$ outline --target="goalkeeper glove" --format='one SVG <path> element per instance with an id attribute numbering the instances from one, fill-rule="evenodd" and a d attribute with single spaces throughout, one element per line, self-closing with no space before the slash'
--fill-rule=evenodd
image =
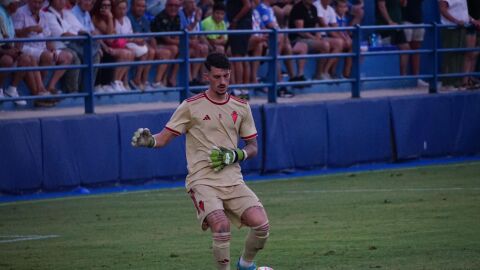
<path id="1" fill-rule="evenodd" d="M 155 139 L 148 128 L 139 128 L 134 134 L 131 141 L 132 146 L 137 147 L 150 147 L 150 148 L 154 147 L 156 143 Z"/>
<path id="2" fill-rule="evenodd" d="M 209 164 L 212 169 L 216 172 L 221 171 L 225 166 L 230 165 L 236 162 L 242 161 L 246 159 L 247 155 L 246 151 L 238 148 L 234 149 L 230 149 L 222 147 L 219 148 L 215 147 L 210 151 L 209 160 Z"/>

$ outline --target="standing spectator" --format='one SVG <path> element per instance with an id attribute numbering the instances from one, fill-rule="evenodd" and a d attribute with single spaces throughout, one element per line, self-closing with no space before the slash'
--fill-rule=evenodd
<path id="1" fill-rule="evenodd" d="M 272 0 L 264 0 L 256 8 L 258 11 L 262 20 L 262 22 L 267 29 L 280 29 L 280 27 L 277 20 L 273 9 L 271 5 Z M 278 33 L 278 50 L 281 55 L 302 54 L 306 54 L 307 50 L 306 46 L 295 48 L 298 50 L 293 50 L 287 35 L 283 33 Z M 285 64 L 289 77 L 291 78 L 300 77 L 295 72 L 292 60 L 285 60 Z M 289 91 L 286 87 L 280 87 L 277 93 L 278 97 L 293 97 L 293 93 Z M 281 69 L 279 66 L 277 78 L 280 82 L 282 80 L 281 73 Z M 300 69 L 300 64 L 301 63 L 297 62 L 297 73 Z"/>
<path id="2" fill-rule="evenodd" d="M 133 31 L 135 33 L 150 33 L 150 23 L 147 19 L 145 15 L 146 8 L 146 4 L 145 0 L 132 0 L 132 5 L 128 16 L 131 22 Z M 151 66 L 149 64 L 144 66 L 138 66 L 136 74 L 134 78 L 131 82 L 132 86 L 133 86 L 142 90 L 151 90 L 157 87 L 160 87 L 160 85 L 153 85 L 148 82 L 148 78 Z M 171 59 L 171 54 L 169 50 L 156 45 L 156 41 L 153 37 L 148 39 L 143 39 L 148 48 L 149 53 L 153 52 L 153 59 L 162 60 Z M 163 78 L 165 73 L 168 66 L 166 64 L 158 65 L 157 73 L 158 77 Z"/>
<path id="3" fill-rule="evenodd" d="M 13 43 L 0 44 L 0 68 L 10 68 L 15 66 L 22 67 L 32 65 L 32 59 L 28 55 L 22 54 L 19 48 Z M 15 37 L 15 31 L 11 15 L 15 13 L 18 7 L 19 1 L 17 0 L 2 0 L 0 3 L 0 39 L 11 39 Z M 32 72 L 24 72 L 18 71 L 13 73 L 13 77 L 11 82 L 4 92 L 3 88 L 4 80 L 7 75 L 7 72 L 0 72 L 0 98 L 6 97 L 17 97 L 19 96 L 17 88 L 23 78 L 26 78 L 26 81 L 29 87 L 36 87 Z M 20 106 L 24 106 L 27 104 L 25 100 L 18 100 L 13 103 Z"/>
<path id="4" fill-rule="evenodd" d="M 168 32 L 181 31 L 181 25 L 179 13 L 180 4 L 179 0 L 168 0 L 166 4 L 166 8 L 161 12 L 157 15 L 151 23 L 151 28 L 152 32 Z M 173 59 L 178 57 L 180 40 L 178 36 L 161 36 L 156 38 L 158 45 L 169 50 Z M 176 85 L 176 76 L 178 69 L 178 65 L 173 65 L 172 69 L 169 76 L 166 81 L 166 86 L 172 86 Z M 157 72 L 154 85 L 156 86 L 160 83 L 161 84 L 163 80 Z"/>
<path id="5" fill-rule="evenodd" d="M 13 17 L 16 34 L 18 37 L 39 38 L 51 37 L 51 31 L 48 25 L 47 17 L 45 12 L 41 10 L 43 4 L 43 0 L 28 0 L 27 4 L 19 8 Z M 67 65 L 71 63 L 73 58 L 72 54 L 65 50 L 60 50 L 56 49 L 53 42 L 38 41 L 40 42 L 32 42 L 24 43 L 22 49 L 22 53 L 32 56 L 36 65 L 38 64 L 42 66 Z M 58 92 L 55 87 L 57 83 L 62 77 L 66 70 L 54 70 L 49 82 L 45 88 L 52 94 L 56 94 Z M 43 71 L 40 78 L 35 81 L 41 85 L 38 89 L 40 92 L 34 94 L 43 94 L 45 90 L 43 86 L 43 82 L 48 72 Z"/>
<path id="6" fill-rule="evenodd" d="M 377 25 L 397 25 L 402 23 L 402 6 L 405 6 L 407 0 L 376 0 L 376 19 Z M 396 29 L 398 30 L 391 30 L 382 32 L 382 37 L 384 37 L 388 40 L 389 38 L 392 45 L 396 45 L 400 50 L 409 50 L 410 48 L 406 38 L 403 30 Z M 400 75 L 406 75 L 407 73 L 409 56 L 406 54 L 402 54 L 400 57 Z"/>
<path id="7" fill-rule="evenodd" d="M 103 35 L 111 35 L 116 34 L 114 19 L 112 12 L 112 4 L 110 0 L 97 0 L 94 5 L 92 12 L 92 17 L 93 23 L 98 31 Z M 115 39 L 109 39 L 100 41 L 104 55 L 102 61 L 105 62 L 128 62 L 134 60 L 134 53 L 127 48 L 126 47 L 127 40 L 124 38 L 119 38 Z M 107 91 L 122 92 L 127 90 L 126 85 L 124 82 L 124 77 L 128 75 L 129 66 L 120 66 L 114 68 L 112 78 L 110 84 L 111 84 L 111 88 L 107 86 L 99 89 L 101 91 Z M 117 5 L 123 2 L 125 0 L 118 0 Z M 107 84 L 107 81 L 102 82 Z"/>
<path id="8" fill-rule="evenodd" d="M 335 5 L 336 19 L 336 26 L 340 27 L 344 27 L 349 26 L 351 22 L 348 18 L 347 14 L 348 10 L 348 4 L 347 0 L 337 0 Z M 352 52 L 352 39 L 350 35 L 347 31 L 339 31 L 337 32 L 331 32 L 332 35 L 342 39 L 343 43 L 343 52 L 350 53 Z M 351 74 L 352 60 L 351 56 L 344 59 L 344 63 L 343 74 L 342 72 L 344 78 L 349 78 Z M 332 69 L 336 70 L 336 67 Z"/>
<path id="9" fill-rule="evenodd" d="M 230 23 L 230 30 L 252 30 L 252 8 L 250 0 L 227 0 L 227 18 Z M 232 57 L 245 57 L 248 53 L 248 47 L 250 36 L 250 34 L 234 34 L 229 36 L 229 44 L 231 51 Z M 234 75 L 232 80 L 234 84 L 243 84 L 248 82 L 248 71 L 249 67 L 247 62 L 234 62 L 233 67 Z M 249 99 L 248 90 L 241 89 L 239 90 L 234 90 L 234 93 L 241 98 L 245 99 Z"/>
<path id="10" fill-rule="evenodd" d="M 464 47 L 471 48 L 475 47 L 476 39 L 475 29 L 472 23 L 479 24 L 470 17 L 466 0 L 439 0 L 439 5 L 442 24 L 456 26 L 455 28 L 451 28 L 443 29 L 442 34 L 442 44 L 443 48 L 459 48 Z M 477 52 L 468 52 L 463 55 L 463 53 L 452 53 L 444 56 L 443 64 L 442 65 L 444 73 L 457 72 L 463 71 L 464 72 L 472 72 L 474 68 L 475 59 L 478 54 Z M 469 88 L 472 83 L 469 83 L 469 76 L 464 76 L 458 86 L 458 79 L 446 79 L 442 80 L 444 85 L 453 85 L 461 89 Z"/>
<path id="11" fill-rule="evenodd" d="M 179 13 L 182 25 L 182 29 L 186 29 L 190 32 L 200 32 L 201 26 L 202 13 L 201 9 L 196 7 L 195 0 L 183 0 L 183 9 L 181 9 Z M 206 40 L 203 35 L 192 35 L 189 40 L 190 58 L 205 58 L 208 54 L 208 45 Z M 197 85 L 203 85 L 199 76 L 200 75 L 201 63 L 192 63 L 190 71 L 190 85 L 194 86 Z"/>
<path id="12" fill-rule="evenodd" d="M 336 15 L 334 9 L 330 5 L 332 0 L 317 0 L 314 4 L 317 10 L 317 14 L 319 22 L 320 27 L 337 27 Z M 317 70 L 317 75 L 316 73 L 315 78 L 320 79 L 332 79 L 332 77 L 336 77 L 336 71 L 335 69 L 339 58 L 329 58 L 323 61 L 326 63 L 323 65 L 321 70 Z M 336 33 L 329 33 L 321 32 L 323 39 L 328 42 L 330 48 L 329 53 L 339 53 L 343 50 L 346 45 L 344 44 L 343 39 L 339 37 Z"/>
<path id="13" fill-rule="evenodd" d="M 225 18 L 225 5 L 221 2 L 216 2 L 213 7 L 212 15 L 205 18 L 201 23 L 201 29 L 204 31 L 222 31 L 227 30 L 226 24 L 224 20 Z M 207 39 L 209 46 L 209 51 L 212 52 L 225 53 L 225 47 L 227 43 L 228 39 L 228 35 L 211 34 L 213 35 L 207 35 Z"/>
<path id="14" fill-rule="evenodd" d="M 313 4 L 313 0 L 301 0 L 293 6 L 289 20 L 289 29 L 300 28 L 319 28 L 317 10 Z M 308 53 L 327 53 L 331 50 L 329 42 L 322 38 L 321 32 L 302 32 L 300 33 L 290 33 L 289 38 L 292 44 L 294 50 L 303 50 L 307 48 Z M 298 73 L 302 75 L 291 81 L 302 81 L 306 80 L 303 74 L 304 70 L 303 69 L 305 62 L 304 58 L 300 65 Z M 317 73 L 322 72 L 322 61 L 317 61 Z"/>
<path id="15" fill-rule="evenodd" d="M 476 28 L 476 41 L 472 41 L 472 43 L 476 43 L 476 47 L 480 47 L 480 1 L 476 0 L 467 0 L 469 13 L 470 17 L 471 17 L 473 26 Z M 470 88 L 476 88 L 480 87 L 480 80 L 474 77 L 470 76 L 468 80 L 468 84 Z M 479 52 L 477 51 L 478 52 L 473 52 L 474 54 L 474 60 L 472 64 L 472 71 L 475 71 L 475 69 L 477 65 Z"/>

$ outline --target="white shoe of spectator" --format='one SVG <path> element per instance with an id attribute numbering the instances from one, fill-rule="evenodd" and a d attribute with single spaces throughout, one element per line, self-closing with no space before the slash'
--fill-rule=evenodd
<path id="1" fill-rule="evenodd" d="M 333 78 L 327 73 L 323 73 L 320 75 L 320 79 L 323 80 L 330 80 Z"/>
<path id="2" fill-rule="evenodd" d="M 114 88 L 110 85 L 104 85 L 102 86 L 103 92 L 107 93 L 111 93 L 116 92 Z"/>
<path id="3" fill-rule="evenodd" d="M 160 82 L 155 82 L 151 84 L 152 89 L 153 88 L 152 90 L 160 89 L 161 88 L 165 88 L 166 86 Z"/>
<path id="4" fill-rule="evenodd" d="M 106 91 L 104 90 L 102 85 L 96 85 L 94 88 L 94 92 L 97 93 L 103 93 Z"/>
<path id="5" fill-rule="evenodd" d="M 123 87 L 124 87 L 125 91 L 130 91 L 133 89 L 129 86 L 131 85 L 126 84 L 128 85 L 126 85 L 122 83 Z"/>
<path id="6" fill-rule="evenodd" d="M 4 98 L 5 96 L 4 97 L 4 92 L 2 88 L 0 88 L 0 98 Z"/>
<path id="7" fill-rule="evenodd" d="M 429 83 L 421 79 L 417 79 L 417 87 L 429 87 Z"/>
<path id="8" fill-rule="evenodd" d="M 19 97 L 19 95 L 16 87 L 10 86 L 4 91 L 4 94 L 9 97 Z M 14 101 L 16 105 L 21 106 L 26 106 L 27 104 L 26 100 L 17 100 L 15 101 Z"/>
<path id="9" fill-rule="evenodd" d="M 111 87 L 113 88 L 114 92 L 122 92 L 126 91 L 126 90 L 123 85 L 123 82 L 122 82 L 118 80 L 111 82 Z"/>

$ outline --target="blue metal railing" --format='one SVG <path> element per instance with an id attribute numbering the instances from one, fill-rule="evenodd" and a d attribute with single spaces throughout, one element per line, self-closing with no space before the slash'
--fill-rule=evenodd
<path id="1" fill-rule="evenodd" d="M 125 38 L 154 38 L 164 36 L 180 36 L 179 57 L 173 60 L 160 60 L 107 63 L 93 63 L 92 57 L 85 57 L 83 64 L 76 65 L 30 67 L 0 68 L 0 72 L 71 69 L 79 69 L 83 71 L 83 84 L 85 88 L 83 93 L 75 93 L 55 95 L 10 97 L 0 99 L 0 101 L 33 100 L 57 98 L 84 98 L 85 113 L 95 113 L 95 96 L 144 94 L 145 92 L 135 90 L 117 93 L 94 93 L 94 70 L 100 68 L 109 68 L 121 66 L 155 65 L 166 64 L 179 64 L 180 66 L 177 80 L 179 85 L 172 87 L 150 91 L 147 93 L 166 92 L 179 92 L 180 102 L 188 97 L 189 91 L 204 89 L 204 86 L 189 86 L 189 64 L 204 62 L 204 58 L 190 58 L 188 41 L 190 36 L 199 35 L 226 34 L 230 35 L 247 34 L 265 34 L 269 36 L 268 41 L 269 55 L 259 57 L 230 57 L 231 62 L 244 61 L 268 61 L 268 74 L 266 83 L 231 85 L 230 88 L 247 88 L 268 87 L 268 103 L 276 103 L 276 87 L 288 86 L 309 85 L 336 83 L 351 83 L 351 98 L 360 98 L 362 82 L 397 80 L 425 79 L 430 81 L 429 93 L 437 93 L 437 83 L 439 78 L 458 77 L 467 75 L 478 76 L 480 72 L 466 73 L 454 73 L 440 74 L 438 70 L 440 53 L 480 51 L 480 48 L 448 48 L 442 49 L 438 48 L 439 32 L 441 28 L 449 28 L 453 27 L 435 23 L 430 24 L 382 26 L 362 26 L 329 28 L 261 30 L 262 31 L 244 30 L 190 32 L 186 31 L 130 34 L 131 35 L 103 35 L 93 36 L 87 35 L 71 37 L 44 38 L 40 39 L 28 38 L 4 39 L 1 43 L 15 43 L 49 41 L 79 41 L 86 42 L 84 48 L 84 55 L 92 55 L 92 43 L 98 40 Z M 278 35 L 283 34 L 309 32 L 333 32 L 336 31 L 349 31 L 353 34 L 352 53 L 293 55 L 279 55 L 277 45 Z M 278 61 L 298 59 L 321 59 L 335 57 L 343 58 L 353 57 L 352 71 L 353 77 L 346 79 L 316 80 L 289 82 L 278 82 L 277 77 Z M 433 69 L 431 74 L 399 76 L 362 77 L 360 72 L 361 68 L 361 58 L 370 56 L 387 55 L 401 55 L 404 54 L 431 54 L 433 58 Z M 433 39 L 429 49 L 409 50 L 398 50 L 365 52 L 361 50 L 363 37 L 365 33 L 382 30 L 402 30 L 409 28 L 424 28 L 433 33 Z"/>

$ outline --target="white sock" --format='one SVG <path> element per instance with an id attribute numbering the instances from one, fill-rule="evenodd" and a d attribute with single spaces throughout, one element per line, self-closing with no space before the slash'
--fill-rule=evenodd
<path id="1" fill-rule="evenodd" d="M 243 257 L 240 257 L 240 261 L 239 262 L 240 266 L 245 267 L 250 267 L 253 263 L 254 262 L 249 262 L 244 260 Z"/>

